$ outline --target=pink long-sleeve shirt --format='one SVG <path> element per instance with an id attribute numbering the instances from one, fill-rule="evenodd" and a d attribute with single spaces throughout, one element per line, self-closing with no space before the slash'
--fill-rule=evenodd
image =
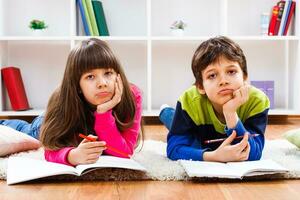
<path id="1" fill-rule="evenodd" d="M 98 141 L 105 141 L 107 145 L 115 148 L 123 152 L 132 155 L 137 141 L 137 140 L 140 129 L 140 125 L 142 112 L 142 99 L 140 90 L 135 86 L 131 84 L 131 90 L 134 96 L 135 101 L 136 105 L 136 111 L 133 125 L 129 128 L 122 132 L 117 129 L 115 118 L 112 114 L 112 109 L 104 113 L 94 113 L 95 119 L 94 129 L 98 137 Z M 47 161 L 65 164 L 68 165 L 72 165 L 68 161 L 67 157 L 69 152 L 76 147 L 65 147 L 58 150 L 45 150 L 44 156 Z M 125 157 L 113 151 L 106 149 L 103 154 L 111 155 L 119 157 Z"/>

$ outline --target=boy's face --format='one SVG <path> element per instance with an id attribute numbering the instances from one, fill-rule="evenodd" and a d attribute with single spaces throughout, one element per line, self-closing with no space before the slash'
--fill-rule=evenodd
<path id="1" fill-rule="evenodd" d="M 201 72 L 203 81 L 203 88 L 197 88 L 201 94 L 206 94 L 208 98 L 212 103 L 213 107 L 219 107 L 224 105 L 228 101 L 232 98 L 233 92 L 243 86 L 246 80 L 246 77 L 244 78 L 243 72 L 238 62 L 234 61 L 230 61 L 223 56 L 221 56 L 216 62 L 209 65 Z"/>

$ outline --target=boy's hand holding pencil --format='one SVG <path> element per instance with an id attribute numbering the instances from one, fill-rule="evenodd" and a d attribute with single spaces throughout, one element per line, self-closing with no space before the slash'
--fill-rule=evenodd
<path id="1" fill-rule="evenodd" d="M 239 143 L 235 144 L 230 144 L 237 138 L 236 135 L 236 131 L 234 130 L 230 136 L 224 140 L 221 144 L 216 150 L 212 151 L 208 151 L 204 152 L 203 157 L 204 160 L 207 161 L 228 162 L 240 161 L 244 161 L 248 159 L 250 151 L 250 145 L 248 142 L 249 137 L 251 137 L 250 134 L 246 133 L 242 138 L 242 139 Z M 206 140 L 205 143 L 209 143 Z M 216 141 L 219 142 L 221 141 Z"/>

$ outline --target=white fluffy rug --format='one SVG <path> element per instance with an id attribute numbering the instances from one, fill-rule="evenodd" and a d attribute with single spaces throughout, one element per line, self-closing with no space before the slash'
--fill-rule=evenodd
<path id="1" fill-rule="evenodd" d="M 176 161 L 169 160 L 166 156 L 166 143 L 159 141 L 148 140 L 144 142 L 143 147 L 141 151 L 137 151 L 133 157 L 133 159 L 137 161 L 141 164 L 147 169 L 147 174 L 139 178 L 137 173 L 131 172 L 130 176 L 126 175 L 128 178 L 119 178 L 120 174 L 124 174 L 124 170 L 120 172 L 116 173 L 116 171 L 107 171 L 109 172 L 113 172 L 115 176 L 111 176 L 108 178 L 102 177 L 99 179 L 110 180 L 135 180 L 142 179 L 165 180 L 188 180 L 187 176 L 180 164 Z M 266 142 L 266 143 L 263 155 L 264 160 L 269 158 L 279 163 L 291 171 L 280 178 L 300 178 L 300 149 L 299 149 L 285 140 L 270 140 Z M 40 150 L 24 152 L 12 155 L 10 156 L 16 156 L 29 157 L 39 159 L 43 159 L 43 149 L 38 149 Z M 6 179 L 6 172 L 8 156 L 3 158 L 0 158 L 0 179 Z M 96 179 L 95 174 L 87 179 Z M 68 178 L 62 178 L 65 179 L 70 179 Z"/>

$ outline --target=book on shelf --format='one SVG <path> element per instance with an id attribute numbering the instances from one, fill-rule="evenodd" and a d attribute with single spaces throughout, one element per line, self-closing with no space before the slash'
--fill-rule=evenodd
<path id="1" fill-rule="evenodd" d="M 90 34 L 90 36 L 94 36 L 95 32 L 94 34 L 93 30 L 90 17 L 88 10 L 86 1 L 88 0 L 78 0 L 81 1 L 83 8 L 86 19 L 87 25 L 88 25 L 88 29 Z"/>
<path id="2" fill-rule="evenodd" d="M 291 4 L 291 0 L 286 0 L 285 3 L 283 12 L 281 21 L 278 33 L 278 35 L 282 36 L 284 32 L 285 25 L 287 21 L 288 14 L 290 9 Z"/>
<path id="3" fill-rule="evenodd" d="M 196 177 L 201 178 L 205 177 L 212 178 L 237 179 L 243 179 L 243 177 L 251 177 L 270 174 L 286 173 L 289 170 L 274 161 L 269 159 L 269 160 L 248 161 L 238 162 L 232 162 L 224 163 L 218 162 L 196 161 L 184 160 L 180 160 L 180 163 L 183 167 L 189 177 Z"/>
<path id="4" fill-rule="evenodd" d="M 294 24 L 290 22 L 293 21 L 294 17 L 296 2 L 294 1 L 292 1 L 290 9 L 288 15 L 286 25 L 285 23 L 284 31 L 283 35 L 286 36 L 288 34 L 291 24 Z"/>
<path id="5" fill-rule="evenodd" d="M 274 109 L 274 81 L 250 81 L 250 84 L 254 86 L 264 92 L 268 97 L 270 101 L 270 109 Z"/>
<path id="6" fill-rule="evenodd" d="M 92 0 L 85 0 L 86 2 L 88 13 L 91 23 L 93 32 L 93 36 L 99 36 L 99 33 L 97 25 L 94 11 L 92 3 Z"/>
<path id="7" fill-rule="evenodd" d="M 100 36 L 109 36 L 109 33 L 105 17 L 103 6 L 101 1 L 96 0 L 92 0 L 92 3 L 96 19 L 97 25 L 99 32 Z"/>
<path id="8" fill-rule="evenodd" d="M 268 35 L 273 36 L 275 33 L 275 29 L 277 18 L 279 12 L 279 8 L 276 4 L 274 7 L 273 5 L 270 21 L 269 26 Z"/>
<path id="9" fill-rule="evenodd" d="M 70 166 L 51 162 L 46 162 L 48 161 L 22 157 L 9 157 L 7 167 L 7 184 L 9 185 L 41 178 L 59 175 L 69 175 L 82 176 L 94 170 L 101 168 L 120 168 L 124 169 L 135 170 L 144 172 L 147 170 L 137 162 L 131 159 L 115 157 L 113 156 L 101 155 L 97 162 L 93 164 L 86 164 L 78 165 L 75 167 Z"/>
<path id="10" fill-rule="evenodd" d="M 83 28 L 86 36 L 91 36 L 91 35 L 88 24 L 87 17 L 88 17 L 86 12 L 85 11 L 82 0 L 77 0 L 77 9 L 78 7 L 77 12 L 78 10 L 77 15 L 77 22 L 79 23 L 81 21 L 82 23 Z M 79 35 L 79 30 L 77 30 L 77 31 Z M 77 28 L 79 28 L 79 24 L 78 25 Z"/>
<path id="11" fill-rule="evenodd" d="M 278 35 L 279 28 L 280 26 L 283 13 L 285 4 L 285 2 L 286 1 L 282 0 L 278 2 L 277 5 L 279 8 L 278 14 L 276 22 L 274 31 L 274 35 Z"/>
<path id="12" fill-rule="evenodd" d="M 6 87 L 11 104 L 13 110 L 18 111 L 26 110 L 30 109 L 30 108 L 24 86 L 20 70 L 19 68 L 11 66 L 7 66 L 9 67 L 3 67 L 1 70 L 2 75 L 4 82 L 5 87 Z"/>

